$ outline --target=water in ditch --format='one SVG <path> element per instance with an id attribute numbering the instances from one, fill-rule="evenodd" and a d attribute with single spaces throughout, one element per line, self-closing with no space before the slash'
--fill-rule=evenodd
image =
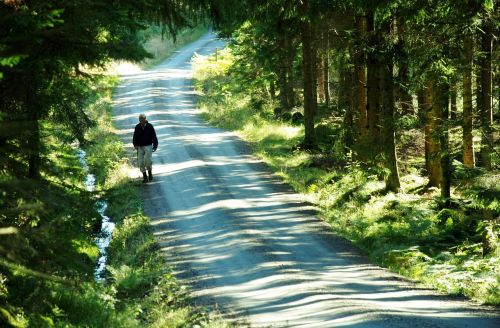
<path id="1" fill-rule="evenodd" d="M 104 215 L 108 205 L 104 200 L 98 200 L 95 205 L 102 219 L 101 228 L 95 240 L 95 242 L 99 250 L 99 257 L 94 272 L 94 276 L 97 282 L 104 280 L 103 274 L 105 273 L 107 258 L 107 248 L 111 241 L 112 235 L 115 225 L 108 216 Z M 92 193 L 95 189 L 95 175 L 88 172 L 90 171 L 86 160 L 86 154 L 84 150 L 78 148 L 78 157 L 81 165 L 87 174 L 85 181 L 86 190 Z"/>

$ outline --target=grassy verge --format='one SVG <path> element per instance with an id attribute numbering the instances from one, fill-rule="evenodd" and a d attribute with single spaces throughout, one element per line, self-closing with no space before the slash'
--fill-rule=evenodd
<path id="1" fill-rule="evenodd" d="M 199 25 L 193 28 L 189 28 L 179 31 L 175 40 L 171 37 L 167 37 L 167 35 L 162 36 L 160 27 L 151 27 L 146 30 L 143 37 L 147 39 L 145 45 L 145 49 L 155 57 L 147 59 L 140 64 L 141 68 L 146 69 L 154 66 L 162 62 L 173 54 L 183 46 L 196 40 L 206 33 L 208 32 L 208 27 L 204 25 Z"/>
<path id="2" fill-rule="evenodd" d="M 419 158 L 408 153 L 404 154 L 402 181 L 403 192 L 396 194 L 383 192 L 384 184 L 378 180 L 382 170 L 375 167 L 366 167 L 346 160 L 341 140 L 346 134 L 341 125 L 342 118 L 333 116 L 325 111 L 319 115 L 316 125 L 322 153 L 302 152 L 296 148 L 304 136 L 302 126 L 272 119 L 273 109 L 277 105 L 263 96 L 258 102 L 252 94 L 260 94 L 242 87 L 238 80 L 238 71 L 233 69 L 234 57 L 228 49 L 219 53 L 217 61 L 212 57 L 198 57 L 195 61 L 195 80 L 204 117 L 210 122 L 224 128 L 239 131 L 242 137 L 253 144 L 255 153 L 266 161 L 274 171 L 297 190 L 315 202 L 321 209 L 320 216 L 329 223 L 334 231 L 353 242 L 376 262 L 406 276 L 451 294 L 464 295 L 480 302 L 500 305 L 500 249 L 499 238 L 500 226 L 497 219 L 500 211 L 499 200 L 500 191 L 493 181 L 498 181 L 498 172 L 489 173 L 466 170 L 461 166 L 456 166 L 453 195 L 455 200 L 452 209 L 441 209 L 438 190 L 425 190 L 426 179 L 419 175 Z M 419 129 L 406 129 L 398 140 L 398 149 L 411 150 L 422 138 Z"/>

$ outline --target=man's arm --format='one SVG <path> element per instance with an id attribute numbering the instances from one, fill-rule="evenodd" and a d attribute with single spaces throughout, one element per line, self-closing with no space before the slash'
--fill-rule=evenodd
<path id="1" fill-rule="evenodd" d="M 134 148 L 137 148 L 138 146 L 138 140 L 137 140 L 138 138 L 137 125 L 134 130 L 133 139 L 133 144 Z"/>
<path id="2" fill-rule="evenodd" d="M 152 130 L 152 134 L 153 146 L 153 150 L 156 150 L 158 146 L 158 141 L 155 130 L 153 126 L 151 126 Z"/>

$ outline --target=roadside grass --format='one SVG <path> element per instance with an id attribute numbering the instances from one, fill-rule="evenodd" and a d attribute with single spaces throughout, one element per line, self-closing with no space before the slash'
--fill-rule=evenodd
<path id="1" fill-rule="evenodd" d="M 185 45 L 190 43 L 198 39 L 203 35 L 208 32 L 208 26 L 204 25 L 198 25 L 193 28 L 187 28 L 180 31 L 178 33 L 175 40 L 166 33 L 162 37 L 161 27 L 157 26 L 152 26 L 143 32 L 142 37 L 147 40 L 144 46 L 147 51 L 153 55 L 153 58 L 149 58 L 140 63 L 140 68 L 145 69 L 150 68 L 162 62 L 166 59 L 174 54 L 178 50 Z"/>
<path id="2" fill-rule="evenodd" d="M 318 205 L 320 209 L 319 216 L 331 225 L 335 232 L 353 242 L 375 262 L 407 277 L 451 294 L 464 295 L 479 302 L 496 305 L 500 304 L 500 284 L 499 201 L 498 173 L 489 173 L 468 170 L 454 162 L 455 170 L 452 209 L 442 209 L 438 190 L 426 188 L 427 179 L 419 175 L 423 163 L 419 156 L 419 147 L 423 142 L 421 132 L 411 126 L 416 122 L 398 122 L 406 126 L 398 137 L 398 147 L 402 153 L 401 180 L 403 191 L 397 194 L 384 192 L 384 184 L 379 178 L 384 172 L 378 167 L 365 167 L 358 163 L 346 160 L 345 151 L 338 141 L 348 133 L 342 130 L 340 120 L 330 117 L 331 113 L 319 115 L 316 126 L 322 153 L 301 151 L 298 147 L 303 135 L 302 127 L 289 121 L 278 121 L 272 118 L 272 110 L 276 105 L 267 99 L 257 107 L 252 99 L 259 90 L 243 89 L 236 77 L 238 73 L 231 69 L 236 60 L 229 49 L 219 51 L 217 62 L 213 56 L 198 56 L 194 62 L 194 76 L 199 104 L 204 118 L 209 122 L 220 127 L 237 131 L 247 141 L 252 145 L 254 153 L 265 161 L 271 168 L 297 191 Z"/>

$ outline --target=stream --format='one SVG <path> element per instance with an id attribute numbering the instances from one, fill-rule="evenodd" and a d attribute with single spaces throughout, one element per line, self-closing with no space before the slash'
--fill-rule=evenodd
<path id="1" fill-rule="evenodd" d="M 100 282 L 104 280 L 103 274 L 106 268 L 107 256 L 107 252 L 106 250 L 110 243 L 112 238 L 112 235 L 115 225 L 108 216 L 104 215 L 108 206 L 107 202 L 103 200 L 98 200 L 95 205 L 102 219 L 101 227 L 97 236 L 95 239 L 95 243 L 99 250 L 99 255 L 94 272 L 94 276 L 96 281 Z M 86 191 L 93 192 L 95 189 L 95 175 L 90 173 L 89 172 L 89 167 L 86 160 L 86 154 L 84 150 L 78 148 L 78 158 L 82 167 L 87 174 L 85 180 Z"/>

